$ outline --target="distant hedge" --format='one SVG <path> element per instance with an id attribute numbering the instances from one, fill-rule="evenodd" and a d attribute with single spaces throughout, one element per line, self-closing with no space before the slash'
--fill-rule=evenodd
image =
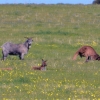
<path id="1" fill-rule="evenodd" d="M 94 0 L 93 3 L 94 4 L 100 4 L 100 0 Z"/>

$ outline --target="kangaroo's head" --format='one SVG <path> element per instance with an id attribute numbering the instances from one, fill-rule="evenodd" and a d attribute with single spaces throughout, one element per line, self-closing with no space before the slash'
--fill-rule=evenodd
<path id="1" fill-rule="evenodd" d="M 100 61 L 100 57 L 99 55 L 96 59 L 96 60 Z"/>
<path id="2" fill-rule="evenodd" d="M 47 60 L 43 60 L 42 58 L 42 63 L 41 67 L 44 67 L 48 65 L 46 64 Z"/>

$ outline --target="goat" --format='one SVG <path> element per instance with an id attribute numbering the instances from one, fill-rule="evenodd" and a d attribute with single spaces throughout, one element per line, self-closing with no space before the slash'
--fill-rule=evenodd
<path id="1" fill-rule="evenodd" d="M 43 60 L 42 58 L 42 62 L 41 66 L 37 67 L 37 66 L 32 67 L 33 70 L 41 70 L 46 71 L 46 69 L 47 63 L 46 65 L 47 60 Z"/>
<path id="2" fill-rule="evenodd" d="M 21 44 L 14 44 L 10 42 L 7 42 L 5 43 L 1 46 L 2 50 L 2 60 L 5 60 L 8 55 L 18 55 L 20 60 L 23 60 L 24 59 L 24 55 L 27 54 L 30 47 L 33 41 L 32 38 L 30 38 L 24 37 L 28 39 L 23 43 Z"/>
<path id="3" fill-rule="evenodd" d="M 75 54 L 74 53 L 73 60 L 77 60 L 76 59 L 78 55 L 82 58 L 82 57 L 86 57 L 86 61 L 84 62 L 88 62 L 90 60 L 98 60 L 99 62 L 100 58 L 100 57 L 96 52 L 91 46 L 85 46 L 81 47 Z"/>

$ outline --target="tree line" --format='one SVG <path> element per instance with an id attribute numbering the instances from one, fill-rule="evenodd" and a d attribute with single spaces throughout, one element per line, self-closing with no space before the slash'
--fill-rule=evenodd
<path id="1" fill-rule="evenodd" d="M 94 4 L 100 4 L 100 0 L 94 0 L 93 3 Z"/>

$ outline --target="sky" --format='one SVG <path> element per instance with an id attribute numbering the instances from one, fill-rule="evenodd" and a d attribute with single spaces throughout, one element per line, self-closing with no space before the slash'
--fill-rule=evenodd
<path id="1" fill-rule="evenodd" d="M 42 4 L 40 3 L 49 4 L 55 4 L 59 3 L 70 4 L 93 4 L 91 3 L 95 0 L 0 0 L 0 4 L 19 4 L 20 3 L 25 4 L 29 3 Z"/>

